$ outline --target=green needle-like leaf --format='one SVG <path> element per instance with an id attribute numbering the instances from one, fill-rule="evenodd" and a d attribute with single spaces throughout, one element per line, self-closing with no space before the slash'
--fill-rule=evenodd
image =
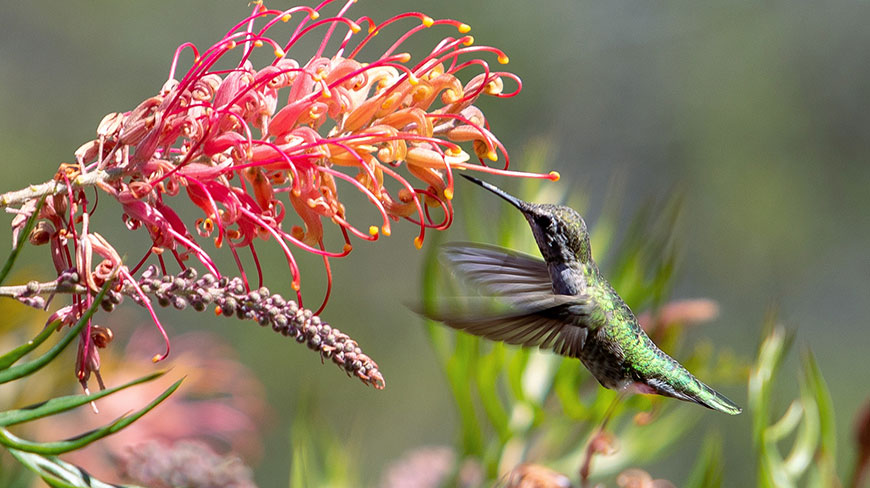
<path id="1" fill-rule="evenodd" d="M 38 215 L 44 203 L 46 197 L 44 195 L 36 205 L 36 208 L 32 214 L 28 219 L 24 227 L 19 234 L 15 247 L 11 252 L 0 271 L 0 284 L 4 283 L 16 260 L 24 244 L 27 240 L 38 219 Z"/>
<path id="2" fill-rule="evenodd" d="M 819 414 L 821 433 L 820 454 L 826 457 L 828 461 L 836 459 L 836 426 L 835 417 L 832 399 L 826 383 L 811 352 L 807 350 L 804 355 L 803 360 L 804 371 L 808 388 L 812 393 L 813 397 L 818 408 Z"/>
<path id="3" fill-rule="evenodd" d="M 95 441 L 121 430 L 140 418 L 172 394 L 180 386 L 182 379 L 172 385 L 145 407 L 130 415 L 124 416 L 105 426 L 73 438 L 62 441 L 46 443 L 33 442 L 18 438 L 4 428 L 0 428 L 0 443 L 10 448 L 45 455 L 57 455 L 81 448 Z"/>
<path id="4" fill-rule="evenodd" d="M 45 457 L 37 454 L 12 449 L 8 451 L 26 467 L 40 476 L 50 486 L 56 488 L 138 488 L 132 485 L 118 485 L 105 483 L 92 477 L 79 467 L 52 456 Z"/>
<path id="5" fill-rule="evenodd" d="M 463 454 L 469 454 L 482 455 L 484 443 L 479 421 L 476 416 L 472 391 L 472 381 L 475 364 L 474 358 L 478 351 L 478 338 L 462 334 L 458 334 L 455 339 L 455 350 L 446 363 L 446 371 L 448 379 L 458 411 L 462 428 L 462 434 Z"/>
<path id="6" fill-rule="evenodd" d="M 7 426 L 29 421 L 63 412 L 91 402 L 132 386 L 151 381 L 163 375 L 166 372 L 162 371 L 145 376 L 119 386 L 85 395 L 72 395 L 54 398 L 38 404 L 19 409 L 0 412 L 0 426 Z"/>
<path id="7" fill-rule="evenodd" d="M 481 357 L 478 363 L 477 372 L 477 382 L 479 395 L 485 414 L 498 433 L 502 443 L 506 442 L 510 437 L 510 431 L 508 426 L 509 416 L 502 403 L 501 396 L 498 389 L 499 372 L 503 369 L 504 361 L 504 345 L 498 344 L 493 347 L 491 352 Z"/>
<path id="8" fill-rule="evenodd" d="M 773 444 L 793 433 L 795 428 L 798 426 L 804 414 L 804 409 L 802 403 L 796 399 L 791 403 L 789 407 L 780 419 L 775 423 L 767 427 L 764 432 L 765 438 L 768 443 Z"/>
<path id="9" fill-rule="evenodd" d="M 722 441 L 719 435 L 708 435 L 704 443 L 703 449 L 688 480 L 684 486 L 688 488 L 717 488 L 722 486 L 724 468 L 724 464 L 722 460 Z"/>
<path id="10" fill-rule="evenodd" d="M 82 329 L 99 307 L 102 300 L 114 280 L 114 274 L 106 283 L 94 299 L 93 303 L 83 315 L 75 326 L 57 344 L 44 354 L 38 358 L 30 362 L 8 368 L 0 372 L 0 384 L 15 380 L 29 375 L 45 366 L 61 353 L 78 335 Z"/>
<path id="11" fill-rule="evenodd" d="M 19 346 L 2 356 L 0 356 L 0 370 L 4 370 L 10 367 L 22 357 L 38 347 L 41 344 L 57 330 L 54 324 L 47 324 L 39 334 L 34 338 L 26 343 Z"/>

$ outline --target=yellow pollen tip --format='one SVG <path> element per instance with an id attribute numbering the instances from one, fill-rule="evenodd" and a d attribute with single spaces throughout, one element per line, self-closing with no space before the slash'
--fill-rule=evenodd
<path id="1" fill-rule="evenodd" d="M 379 234 L 379 230 L 377 226 L 372 225 L 369 229 L 369 234 L 373 236 L 375 236 Z"/>
<path id="2" fill-rule="evenodd" d="M 351 244 L 347 243 L 343 246 L 343 252 L 345 253 L 349 253 L 353 248 L 353 246 Z"/>
<path id="3" fill-rule="evenodd" d="M 285 23 L 292 19 L 292 15 L 290 14 L 284 14 L 281 19 Z"/>
<path id="4" fill-rule="evenodd" d="M 561 177 L 560 173 L 556 171 L 551 171 L 549 174 L 551 180 L 555 182 L 555 181 L 559 181 Z"/>
<path id="5" fill-rule="evenodd" d="M 408 82 L 413 86 L 415 86 L 419 84 L 419 80 L 416 75 L 410 74 L 408 78 Z"/>
<path id="6" fill-rule="evenodd" d="M 236 43 L 235 41 L 231 41 L 225 45 L 228 50 L 231 50 L 235 48 L 236 47 Z"/>
<path id="7" fill-rule="evenodd" d="M 496 152 L 494 151 L 488 151 L 486 155 L 487 159 L 488 159 L 491 161 L 496 161 L 498 160 L 498 156 Z"/>
<path id="8" fill-rule="evenodd" d="M 402 63 L 406 63 L 410 61 L 411 57 L 410 53 L 404 52 L 406 53 L 401 53 L 397 55 L 397 60 Z"/>
<path id="9" fill-rule="evenodd" d="M 448 188 L 446 188 L 443 193 L 445 198 L 448 200 L 452 200 L 454 195 L 454 193 L 452 189 Z"/>
<path id="10" fill-rule="evenodd" d="M 458 26 L 458 31 L 461 33 L 467 33 L 471 30 L 471 26 L 470 26 L 467 24 L 463 23 Z"/>
<path id="11" fill-rule="evenodd" d="M 161 355 L 159 354 L 155 354 L 151 359 L 153 363 L 156 363 L 160 361 L 161 359 Z"/>
<path id="12" fill-rule="evenodd" d="M 311 20 L 315 20 L 319 18 L 320 16 L 320 14 L 316 11 L 311 11 L 309 14 L 309 16 Z"/>
<path id="13" fill-rule="evenodd" d="M 220 316 L 222 313 L 222 309 L 218 306 L 216 306 L 214 310 L 214 312 L 216 316 Z"/>
<path id="14" fill-rule="evenodd" d="M 350 25 L 350 29 L 354 34 L 358 33 L 361 29 L 361 28 L 358 24 L 351 22 Z"/>
<path id="15" fill-rule="evenodd" d="M 285 56 L 285 51 L 279 47 L 276 47 L 274 51 L 274 54 L 276 58 L 281 58 Z"/>
<path id="16" fill-rule="evenodd" d="M 291 288 L 295 291 L 299 291 L 301 287 L 300 288 L 300 283 L 296 280 L 294 280 L 291 284 Z"/>
<path id="17" fill-rule="evenodd" d="M 261 40 L 257 40 L 252 44 L 256 47 L 262 47 L 263 45 L 263 41 Z"/>
<path id="18" fill-rule="evenodd" d="M 426 27 L 430 27 L 433 25 L 434 21 L 431 17 L 425 15 L 422 19 L 422 24 Z"/>
<path id="19" fill-rule="evenodd" d="M 465 37 L 462 43 L 466 46 L 470 46 L 474 44 L 474 37 L 469 35 L 470 36 L 465 36 Z"/>
<path id="20" fill-rule="evenodd" d="M 389 236 L 391 235 L 391 231 L 390 227 L 386 226 L 385 226 L 383 227 L 382 227 L 381 231 L 384 236 Z"/>
<path id="21" fill-rule="evenodd" d="M 507 55 L 503 54 L 502 54 L 498 56 L 498 59 L 497 59 L 500 64 L 508 64 L 509 62 L 509 58 Z"/>
<path id="22" fill-rule="evenodd" d="M 414 244 L 415 246 L 418 250 L 422 248 L 423 243 L 423 239 L 422 239 L 418 236 L 417 235 L 414 239 Z"/>

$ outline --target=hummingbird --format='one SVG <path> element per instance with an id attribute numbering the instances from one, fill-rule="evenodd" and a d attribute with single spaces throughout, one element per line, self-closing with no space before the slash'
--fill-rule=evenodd
<path id="1" fill-rule="evenodd" d="M 620 391 L 660 395 L 698 404 L 713 410 L 733 415 L 741 413 L 742 409 L 730 400 L 697 379 L 678 362 L 657 347 L 640 326 L 635 315 L 601 273 L 592 257 L 586 223 L 579 213 L 567 206 L 531 203 L 515 197 L 493 185 L 470 176 L 461 176 L 501 197 L 519 210 L 529 223 L 543 259 L 495 246 L 467 243 L 446 245 L 441 254 L 458 273 L 483 290 L 498 296 L 511 307 L 507 312 L 473 315 L 426 312 L 429 317 L 450 327 L 492 340 L 518 345 L 552 350 L 558 354 L 579 359 L 603 387 Z"/>

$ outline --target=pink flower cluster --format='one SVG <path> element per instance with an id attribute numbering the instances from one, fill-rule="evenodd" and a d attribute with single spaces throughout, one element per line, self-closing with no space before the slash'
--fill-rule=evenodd
<path id="1" fill-rule="evenodd" d="M 167 342 L 166 357 L 169 351 L 168 338 L 134 276 L 152 255 L 157 257 L 164 275 L 171 274 L 164 257 L 170 255 L 183 270 L 192 255 L 218 280 L 223 276 L 196 238 L 205 238 L 231 251 L 247 292 L 264 284 L 254 241 L 274 239 L 282 249 L 292 276 L 290 282 L 301 308 L 300 274 L 291 248 L 322 255 L 330 283 L 317 315 L 325 306 L 332 285 L 328 258 L 345 256 L 352 250 L 351 235 L 370 242 L 391 233 L 391 222 L 404 219 L 420 227 L 414 244 L 421 247 L 427 228 L 444 229 L 452 223 L 453 170 L 474 170 L 504 175 L 559 179 L 556 173 L 545 175 L 509 171 L 507 154 L 476 103 L 481 96 L 511 97 L 520 91 L 521 81 L 511 73 L 492 70 L 484 57 L 505 64 L 508 56 L 496 48 L 475 45 L 467 25 L 454 20 L 435 20 L 421 13 L 402 13 L 379 23 L 368 17 L 351 18 L 347 13 L 355 0 L 325 0 L 316 6 L 274 11 L 255 1 L 252 13 L 230 29 L 217 43 L 201 51 L 188 42 L 176 50 L 168 80 L 159 92 L 129 112 L 108 114 L 97 128 L 97 138 L 76 150 L 76 163 L 63 165 L 44 194 L 51 194 L 40 211 L 37 227 L 29 236 L 33 244 L 50 244 L 59 286 L 73 290 L 73 303 L 55 313 L 51 320 L 64 326 L 78 321 L 103 283 L 118 279 L 135 288 Z M 90 229 L 89 218 L 95 204 L 84 191 L 95 184 L 122 205 L 126 227 L 148 231 L 150 242 L 140 261 L 129 269 L 108 240 Z M 100 327 L 90 323 L 82 331 L 76 374 L 84 386 L 92 372 L 99 376 L 99 349 L 109 344 Z M 351 223 L 351 213 L 339 197 L 348 187 L 362 193 L 381 216 L 375 222 L 360 226 Z M 422 31 L 446 27 L 454 35 L 441 38 L 426 55 L 412 55 L 401 50 Z M 36 200 L 26 191 L 3 195 L 3 205 L 26 199 L 13 226 L 18 232 L 36 208 Z M 183 195 L 204 214 L 191 225 L 184 222 L 178 211 Z M 258 284 L 250 283 L 238 250 L 247 248 L 257 267 Z M 316 36 L 314 55 L 295 55 L 301 43 Z M 179 78 L 175 73 L 189 50 L 194 60 Z M 502 157 L 500 167 L 487 166 Z M 516 87 L 505 91 L 505 82 Z"/>
<path id="2" fill-rule="evenodd" d="M 106 116 L 98 130 L 99 137 L 76 152 L 81 169 L 117 170 L 120 176 L 101 185 L 123 204 L 127 226 L 148 229 L 155 252 L 171 251 L 182 262 L 191 252 L 216 274 L 215 266 L 196 242 L 167 199 L 182 192 L 205 214 L 195 225 L 199 236 L 211 236 L 218 247 L 226 243 L 233 253 L 246 246 L 257 258 L 252 244 L 256 238 L 277 240 L 292 271 L 292 286 L 298 293 L 301 278 L 289 245 L 329 258 L 345 256 L 351 251 L 350 234 L 365 240 L 376 240 L 380 234 L 389 235 L 391 220 L 406 219 L 421 227 L 414 244 L 421 246 L 427 228 L 444 229 L 452 222 L 453 169 L 470 169 L 517 176 L 506 169 L 508 158 L 501 143 L 490 131 L 483 113 L 474 104 L 482 94 L 509 98 L 520 90 L 520 80 L 511 73 L 492 71 L 482 55 L 506 64 L 507 56 L 496 48 L 475 45 L 467 25 L 454 20 L 435 20 L 421 13 L 404 13 L 378 23 L 365 16 L 354 19 L 346 15 L 354 0 L 343 2 L 334 16 L 323 13 L 330 0 L 313 7 L 296 7 L 280 12 L 256 3 L 253 13 L 233 27 L 219 42 L 201 52 L 190 43 L 178 47 L 169 80 L 159 94 L 146 100 L 131 112 Z M 340 201 L 341 181 L 363 193 L 381 215 L 380 223 L 361 230 L 349 221 L 350 210 Z M 459 36 L 444 38 L 418 60 L 400 49 L 417 32 L 440 26 L 453 27 Z M 313 56 L 295 60 L 291 55 L 302 39 L 317 35 L 321 43 Z M 324 243 L 324 222 L 336 224 L 345 245 L 339 250 L 327 250 Z M 384 52 L 367 49 L 375 35 L 405 29 Z M 178 81 L 174 77 L 179 60 L 188 48 L 194 55 L 193 65 Z M 273 61 L 258 69 L 253 64 L 263 48 L 274 53 Z M 292 19 L 300 19 L 280 41 L 273 33 Z M 222 67 L 229 52 L 239 52 L 241 59 L 228 68 Z M 496 169 L 483 163 L 497 160 L 499 151 L 504 155 L 504 167 Z M 401 166 L 424 185 L 416 188 L 400 171 Z M 505 79 L 515 82 L 516 90 L 504 93 Z M 459 143 L 470 143 L 476 163 Z M 477 72 L 463 83 L 459 77 L 469 71 Z M 530 176 L 557 178 L 554 174 Z"/>

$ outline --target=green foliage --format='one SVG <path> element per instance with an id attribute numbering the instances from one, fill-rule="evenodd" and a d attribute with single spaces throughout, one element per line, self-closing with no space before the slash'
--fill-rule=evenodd
<path id="1" fill-rule="evenodd" d="M 720 436 L 716 434 L 707 435 L 703 448 L 687 481 L 683 486 L 686 488 L 717 488 L 722 486 L 723 482 L 724 466 L 721 460 L 722 456 L 722 442 Z"/>
<path id="2" fill-rule="evenodd" d="M 50 486 L 56 488 L 119 488 L 119 485 L 105 483 L 92 477 L 79 467 L 61 460 L 54 456 L 43 456 L 39 454 L 9 448 L 10 453 L 27 468 L 37 474 Z M 137 488 L 132 485 L 120 485 L 120 488 Z"/>
<path id="3" fill-rule="evenodd" d="M 771 399 L 774 387 L 778 382 L 783 359 L 789 348 L 792 337 L 780 326 L 771 326 L 770 331 L 762 343 L 749 382 L 749 402 L 753 423 L 753 436 L 758 456 L 758 486 L 788 488 L 796 485 L 805 476 L 808 486 L 838 486 L 835 466 L 836 454 L 835 420 L 830 395 L 813 356 L 808 350 L 803 355 L 799 397 L 793 400 L 779 419 L 771 423 L 772 410 Z M 791 448 L 786 456 L 781 453 L 779 444 L 793 435 Z"/>
<path id="4" fill-rule="evenodd" d="M 128 426 L 156 407 L 180 386 L 181 380 L 173 384 L 146 406 L 133 413 L 125 415 L 102 427 L 65 440 L 50 442 L 36 442 L 20 438 L 9 431 L 7 427 L 62 413 L 85 405 L 133 386 L 154 380 L 164 373 L 155 373 L 116 387 L 93 393 L 57 397 L 23 408 L 0 411 L 0 444 L 25 467 L 40 477 L 52 487 L 81 487 L 102 488 L 112 486 L 93 478 L 82 469 L 58 459 L 57 455 L 80 449 L 96 441 L 104 438 Z M 79 336 L 82 330 L 96 311 L 113 281 L 109 279 L 94 299 L 93 304 L 58 342 L 37 358 L 21 364 L 15 364 L 48 340 L 56 330 L 57 323 L 47 324 L 39 334 L 31 340 L 0 356 L 0 383 L 25 380 L 50 363 Z M 25 227 L 15 251 L 9 256 L 0 275 L 6 276 L 17 258 L 19 249 L 28 234 L 34 219 L 30 218 Z M 24 483 L 24 478 L 20 475 L 14 479 L 7 479 L 8 483 Z"/>
<path id="5" fill-rule="evenodd" d="M 38 219 L 39 212 L 45 202 L 45 195 L 37 203 L 33 212 L 27 220 L 24 226 L 19 232 L 15 245 L 0 271 L 0 286 L 4 283 L 15 263 L 22 249 L 24 244 L 35 226 Z"/>
<path id="6" fill-rule="evenodd" d="M 317 415 L 316 409 L 311 406 L 315 403 L 309 398 L 296 414 L 291 429 L 290 444 L 292 448 L 292 457 L 290 467 L 290 488 L 302 487 L 319 488 L 361 486 L 359 482 L 353 482 L 359 478 L 354 458 L 351 454 L 354 450 L 351 446 L 339 439 L 329 428 L 330 423 Z"/>

